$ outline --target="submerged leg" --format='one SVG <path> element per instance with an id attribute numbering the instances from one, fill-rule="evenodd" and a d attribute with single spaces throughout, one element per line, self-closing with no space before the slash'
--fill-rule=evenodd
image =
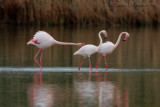
<path id="1" fill-rule="evenodd" d="M 79 67 L 79 72 L 82 65 L 83 64 L 85 59 L 83 57 L 83 59 Z"/>
<path id="2" fill-rule="evenodd" d="M 96 70 L 98 66 L 100 61 L 101 61 L 101 60 L 103 56 L 101 56 L 96 65 Z"/>
<path id="3" fill-rule="evenodd" d="M 41 68 L 41 65 L 39 63 L 36 58 L 41 50 L 40 48 L 39 50 L 35 56 L 34 59 L 36 63 L 37 63 L 40 68 Z"/>
<path id="4" fill-rule="evenodd" d="M 91 72 L 93 70 L 91 64 L 90 58 L 89 56 L 89 61 Z"/>
<path id="5" fill-rule="evenodd" d="M 104 56 L 105 65 L 107 69 L 108 72 L 108 67 L 106 61 L 106 56 Z"/>

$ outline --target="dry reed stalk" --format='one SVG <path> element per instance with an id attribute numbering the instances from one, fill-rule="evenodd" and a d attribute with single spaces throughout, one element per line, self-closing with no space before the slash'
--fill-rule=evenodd
<path id="1" fill-rule="evenodd" d="M 160 21 L 160 7 L 159 9 L 160 1 L 158 0 L 144 0 L 146 1 L 138 0 L 133 2 L 138 4 L 131 4 L 132 0 L 77 0 L 0 0 L 0 19 L 1 19 L 0 23 L 17 24 L 71 24 L 109 24 L 146 24 L 144 23 L 151 24 L 158 24 Z M 143 5 L 146 4 L 148 5 Z"/>

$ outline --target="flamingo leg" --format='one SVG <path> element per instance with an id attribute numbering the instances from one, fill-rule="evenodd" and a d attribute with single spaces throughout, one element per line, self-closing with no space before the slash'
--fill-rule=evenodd
<path id="1" fill-rule="evenodd" d="M 83 64 L 85 59 L 83 57 L 83 59 L 79 67 L 79 72 L 82 65 Z"/>
<path id="2" fill-rule="evenodd" d="M 89 61 L 91 72 L 93 70 L 91 64 L 90 58 L 89 56 Z"/>
<path id="3" fill-rule="evenodd" d="M 36 58 L 41 50 L 40 48 L 39 50 L 35 56 L 34 59 L 36 63 L 37 63 L 40 68 L 41 68 L 41 65 L 39 63 Z"/>
<path id="4" fill-rule="evenodd" d="M 43 49 L 41 50 L 40 63 L 41 67 L 40 76 L 40 85 L 42 82 L 42 61 Z"/>
<path id="5" fill-rule="evenodd" d="M 106 56 L 104 56 L 105 65 L 107 69 L 108 72 L 108 68 L 106 60 Z"/>
<path id="6" fill-rule="evenodd" d="M 42 61 L 43 49 L 41 49 L 40 63 L 41 69 L 42 71 Z"/>
<path id="7" fill-rule="evenodd" d="M 103 56 L 101 56 L 96 65 L 96 70 L 98 66 L 100 61 L 101 61 L 101 60 Z"/>

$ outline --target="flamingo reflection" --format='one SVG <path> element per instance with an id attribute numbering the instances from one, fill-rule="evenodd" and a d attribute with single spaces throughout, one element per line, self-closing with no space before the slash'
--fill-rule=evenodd
<path id="1" fill-rule="evenodd" d="M 51 107 L 53 106 L 54 98 L 53 88 L 49 85 L 45 84 L 42 84 L 41 77 L 40 78 L 41 74 L 40 72 L 37 73 L 35 73 L 34 76 L 34 83 L 30 86 L 28 90 L 28 94 L 29 102 L 31 107 Z"/>
<path id="2" fill-rule="evenodd" d="M 113 83 L 107 80 L 107 70 L 105 73 L 105 76 L 103 72 L 104 79 L 103 77 L 102 79 L 102 74 L 98 72 L 94 73 L 94 75 L 91 71 L 89 74 L 89 80 L 86 80 L 83 75 L 83 80 L 79 81 L 74 80 L 74 89 L 75 91 L 78 95 L 80 106 L 87 107 L 114 107 L 114 106 L 118 107 L 125 106 L 123 107 L 128 107 L 128 91 L 125 91 L 123 95 L 123 93 L 116 84 Z M 96 78 L 91 77 L 91 76 L 95 76 L 96 73 Z M 82 74 L 81 75 L 82 77 Z"/>

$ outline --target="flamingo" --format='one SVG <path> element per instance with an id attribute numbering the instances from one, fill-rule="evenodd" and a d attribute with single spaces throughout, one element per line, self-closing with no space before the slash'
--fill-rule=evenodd
<path id="1" fill-rule="evenodd" d="M 104 57 L 105 65 L 108 71 L 108 67 L 106 61 L 106 55 L 110 54 L 116 49 L 120 42 L 120 40 L 123 34 L 124 35 L 125 33 L 125 38 L 122 40 L 125 41 L 128 39 L 129 35 L 129 33 L 127 32 L 121 32 L 116 43 L 117 44 L 111 43 L 113 42 L 108 41 L 102 44 L 98 52 L 99 53 L 102 55 L 98 61 L 96 65 L 96 70 L 97 68 L 99 63 L 102 58 L 103 57 Z"/>
<path id="2" fill-rule="evenodd" d="M 34 39 L 31 39 L 28 43 L 27 41 L 27 45 L 34 45 L 40 49 L 38 51 L 34 58 L 35 62 L 38 64 L 41 69 L 42 72 L 42 57 L 43 51 L 44 49 L 52 46 L 53 45 L 57 45 L 55 44 L 60 45 L 75 45 L 82 46 L 86 44 L 82 43 L 76 43 L 62 42 L 56 40 L 50 35 L 46 32 L 44 31 L 40 31 L 36 32 L 36 33 L 33 38 Z M 38 62 L 36 58 L 41 51 L 40 62 Z"/>
<path id="3" fill-rule="evenodd" d="M 83 56 L 83 59 L 79 67 L 79 72 L 80 70 L 80 69 L 83 63 L 87 56 L 89 58 L 89 62 L 91 71 L 93 70 L 91 65 L 90 56 L 95 53 L 99 50 L 102 44 L 101 32 L 102 33 L 103 33 L 106 39 L 107 35 L 107 32 L 105 30 L 101 30 L 103 31 L 100 31 L 98 37 L 99 35 L 100 42 L 99 46 L 91 45 L 93 44 L 88 44 L 83 46 L 73 54 L 75 55 L 79 55 Z"/>

